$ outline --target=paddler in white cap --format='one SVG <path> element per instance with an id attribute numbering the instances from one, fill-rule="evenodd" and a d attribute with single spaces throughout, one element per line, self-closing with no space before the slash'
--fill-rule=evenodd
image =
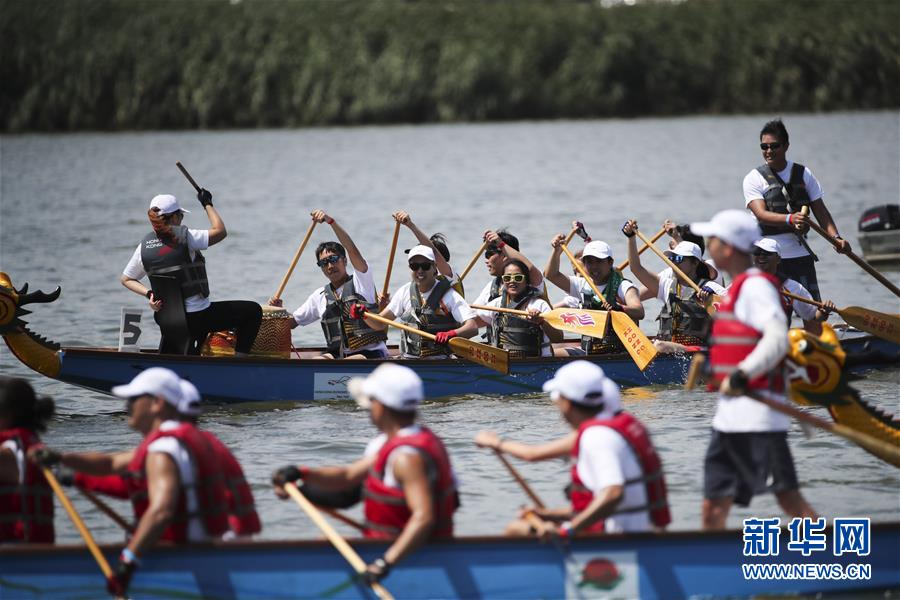
<path id="1" fill-rule="evenodd" d="M 407 367 L 388 362 L 378 366 L 367 378 L 352 378 L 348 384 L 348 390 L 360 406 L 369 410 L 372 422 L 381 433 L 367 445 L 363 458 L 349 465 L 316 468 L 300 465 L 290 465 L 275 472 L 272 479 L 277 496 L 287 498 L 282 485 L 299 479 L 323 490 L 346 490 L 363 485 L 366 537 L 394 540 L 383 556 L 367 566 L 369 581 L 378 581 L 387 575 L 391 567 L 431 538 L 447 538 L 453 536 L 453 514 L 458 506 L 457 486 L 448 455 L 443 443 L 432 431 L 416 422 L 418 408 L 424 397 L 423 383 L 416 373 Z"/>
<path id="2" fill-rule="evenodd" d="M 710 343 L 710 359 L 713 386 L 719 390 L 718 406 L 712 425 L 712 434 L 704 465 L 704 499 L 702 507 L 702 520 L 704 529 L 724 529 L 732 503 L 747 507 L 754 494 L 772 490 L 782 509 L 791 517 L 816 517 L 816 513 L 800 493 L 794 464 L 787 441 L 790 418 L 745 395 L 748 390 L 785 403 L 784 358 L 788 349 L 787 320 L 780 296 L 780 282 L 776 277 L 753 267 L 752 255 L 761 236 L 756 220 L 744 210 L 726 210 L 716 214 L 709 222 L 695 223 L 690 227 L 694 233 L 707 237 L 710 256 L 733 278 L 727 296 L 720 304 L 713 325 Z"/>
<path id="3" fill-rule="evenodd" d="M 567 537 L 586 532 L 636 532 L 665 527 L 671 521 L 661 462 L 645 428 L 634 416 L 622 409 L 618 385 L 606 376 L 598 365 L 579 359 L 562 367 L 543 387 L 573 431 L 559 439 L 543 444 L 531 445 L 502 438 L 490 431 L 480 432 L 475 438 L 476 445 L 507 453 L 523 460 L 534 461 L 571 457 L 573 462 L 569 491 L 571 506 L 553 509 L 532 507 L 525 510 L 536 514 L 543 522 L 537 531 L 525 517 L 507 525 L 506 534 L 513 536 L 537 535 Z"/>

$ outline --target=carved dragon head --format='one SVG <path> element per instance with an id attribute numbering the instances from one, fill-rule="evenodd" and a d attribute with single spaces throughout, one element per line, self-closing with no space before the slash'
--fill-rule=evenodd
<path id="1" fill-rule="evenodd" d="M 28 330 L 26 322 L 21 318 L 32 313 L 25 309 L 25 305 L 36 303 L 50 303 L 54 301 L 60 296 L 61 288 L 57 287 L 55 291 L 48 294 L 41 291 L 28 292 L 28 286 L 27 282 L 20 290 L 15 289 L 8 274 L 0 271 L 0 335 L 17 334 L 24 334 L 46 347 L 53 350 L 59 349 L 59 345 L 49 341 Z"/>

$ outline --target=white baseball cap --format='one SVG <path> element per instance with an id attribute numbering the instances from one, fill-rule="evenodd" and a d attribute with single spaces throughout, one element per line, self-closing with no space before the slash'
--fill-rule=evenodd
<path id="1" fill-rule="evenodd" d="M 763 238 L 756 241 L 754 245 L 759 248 L 767 252 L 776 254 L 780 256 L 780 245 L 775 239 L 771 238 Z"/>
<path id="2" fill-rule="evenodd" d="M 174 213 L 180 211 L 187 213 L 191 211 L 181 208 L 176 197 L 169 194 L 162 194 L 156 196 L 151 200 L 150 207 L 159 209 L 158 215 L 164 215 Z"/>
<path id="3" fill-rule="evenodd" d="M 410 259 L 416 256 L 421 256 L 433 263 L 435 262 L 435 258 L 433 250 L 429 247 L 424 245 L 417 245 L 410 249 L 408 254 Z"/>
<path id="4" fill-rule="evenodd" d="M 751 253 L 755 241 L 762 237 L 757 221 L 750 213 L 737 209 L 728 209 L 718 213 L 708 222 L 691 223 L 691 231 L 698 235 L 715 237 L 745 253 Z"/>
<path id="5" fill-rule="evenodd" d="M 702 260 L 702 253 L 699 246 L 695 243 L 687 241 L 682 241 L 669 251 L 665 251 L 667 255 L 678 255 L 688 257 L 693 257 Z"/>
<path id="6" fill-rule="evenodd" d="M 138 374 L 129 384 L 112 387 L 112 394 L 122 398 L 131 398 L 145 395 L 160 396 L 170 404 L 178 408 L 182 398 L 181 378 L 168 368 L 154 367 L 145 370 Z"/>
<path id="7" fill-rule="evenodd" d="M 191 416 L 198 416 L 202 414 L 201 400 L 201 396 L 196 386 L 188 380 L 181 379 L 180 383 L 182 398 L 178 406 L 178 412 L 184 415 Z"/>
<path id="8" fill-rule="evenodd" d="M 608 244 L 602 241 L 596 240 L 598 241 L 592 241 L 586 244 L 582 252 L 582 257 L 591 256 L 602 260 L 612 256 L 611 250 Z"/>
<path id="9" fill-rule="evenodd" d="M 411 412 L 417 409 L 424 397 L 424 390 L 422 381 L 418 375 L 410 368 L 392 363 L 383 363 L 375 369 L 365 378 L 358 377 L 350 379 L 347 386 L 349 392 L 360 407 L 368 409 L 371 405 L 371 400 L 375 400 L 387 407 L 403 412 Z"/>
<path id="10" fill-rule="evenodd" d="M 552 378 L 544 383 L 543 391 L 550 393 L 553 400 L 563 397 L 575 403 L 590 406 L 603 406 L 602 414 L 612 415 L 620 409 L 621 403 L 618 385 L 610 379 L 606 377 L 602 369 L 596 364 L 583 360 L 576 360 L 560 368 Z"/>

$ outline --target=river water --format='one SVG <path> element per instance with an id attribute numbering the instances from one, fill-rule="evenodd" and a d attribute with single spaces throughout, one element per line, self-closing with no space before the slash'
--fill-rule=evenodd
<path id="1" fill-rule="evenodd" d="M 121 306 L 140 308 L 146 304 L 119 284 L 118 277 L 147 227 L 145 211 L 152 195 L 173 192 L 193 211 L 185 221 L 189 227 L 207 227 L 200 207 L 174 163 L 180 159 L 200 183 L 211 190 L 230 235 L 207 253 L 213 299 L 245 298 L 262 302 L 275 291 L 308 224 L 310 211 L 321 206 L 346 227 L 382 281 L 393 225 L 390 212 L 405 208 L 425 231 L 442 231 L 449 238 L 453 264 L 461 271 L 486 229 L 507 226 L 521 239 L 523 252 L 543 266 L 552 236 L 579 218 L 594 238 L 607 240 L 621 260 L 626 242 L 618 231 L 625 218 L 636 217 L 646 231 L 655 231 L 666 217 L 681 222 L 704 219 L 720 209 L 743 206 L 741 180 L 761 160 L 757 134 L 766 116 L 746 116 L 258 131 L 3 136 L 0 140 L 0 268 L 17 284 L 48 291 L 61 284 L 64 293 L 54 305 L 33 305 L 32 329 L 64 345 L 115 346 Z M 296 506 L 276 500 L 266 484 L 272 469 L 294 461 L 314 465 L 351 462 L 375 433 L 365 412 L 346 402 L 214 407 L 203 422 L 234 450 L 252 481 L 267 538 L 299 538 L 317 535 Z M 457 517 L 459 534 L 497 534 L 526 498 L 492 455 L 470 442 L 479 429 L 494 429 L 513 439 L 536 442 L 563 434 L 567 427 L 545 397 L 484 397 L 475 390 L 470 395 L 426 403 L 421 419 L 444 437 L 461 480 L 463 506 Z M 789 156 L 810 166 L 824 186 L 826 200 L 843 235 L 855 243 L 856 222 L 863 208 L 900 199 L 900 112 L 785 116 L 792 140 Z M 795 425 L 790 436 L 803 491 L 823 516 L 867 516 L 879 521 L 900 519 L 900 479 L 898 471 L 839 439 L 820 433 L 808 440 Z M 715 403 L 712 396 L 669 386 L 626 391 L 625 406 L 648 425 L 665 462 L 676 529 L 697 528 L 702 494 L 702 463 Z M 24 367 L 1 346 L 2 373 L 27 377 L 40 392 L 55 397 L 59 413 L 45 439 L 59 449 L 111 451 L 136 446 L 139 436 L 127 429 L 121 401 L 44 378 Z M 821 239 L 812 239 L 824 296 L 841 306 L 856 305 L 900 313 L 897 299 L 848 260 L 833 253 Z M 561 503 L 567 465 L 556 462 L 520 466 L 523 474 L 549 503 Z M 870 401 L 894 413 L 900 412 L 897 370 L 874 373 L 855 384 Z M 296 307 L 323 279 L 308 249 L 284 294 L 287 307 Z M 122 532 L 75 493 L 75 503 L 100 541 L 119 542 Z M 746 510 L 734 510 L 728 524 L 737 528 L 744 517 L 780 514 L 772 496 L 761 496 Z M 321 329 L 315 325 L 294 332 L 295 344 L 319 344 Z M 74 543 L 77 534 L 60 509 L 57 518 L 59 540 Z M 480 264 L 467 279 L 470 300 L 488 278 Z M 406 277 L 402 253 L 397 254 L 392 288 Z M 646 332 L 653 333 L 658 303 L 647 303 Z M 142 343 L 153 348 L 159 339 L 151 326 Z M 330 238 L 323 226 L 315 231 L 311 245 Z M 410 247 L 412 238 L 404 229 L 400 248 Z M 126 504 L 110 501 L 126 515 Z M 653 257 L 650 268 L 663 268 Z"/>

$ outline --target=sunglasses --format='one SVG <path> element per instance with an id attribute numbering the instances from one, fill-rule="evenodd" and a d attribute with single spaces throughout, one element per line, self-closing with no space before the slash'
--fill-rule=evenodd
<path id="1" fill-rule="evenodd" d="M 427 271 L 431 269 L 433 263 L 427 262 L 422 263 L 409 263 L 410 270 L 415 271 Z"/>
<path id="2" fill-rule="evenodd" d="M 520 272 L 515 274 L 506 274 L 502 275 L 502 281 L 505 283 L 509 283 L 513 282 L 518 283 L 522 283 L 526 281 L 526 276 Z"/>
<path id="3" fill-rule="evenodd" d="M 778 142 L 772 143 L 760 143 L 761 150 L 765 151 L 770 149 L 772 150 L 776 150 L 782 147 L 782 143 Z"/>
<path id="4" fill-rule="evenodd" d="M 489 249 L 485 251 L 484 256 L 485 259 L 489 259 L 493 256 L 501 253 L 500 252 L 500 251 L 496 249 Z"/>
<path id="5" fill-rule="evenodd" d="M 682 264 L 687 257 L 682 255 L 674 254 L 671 257 L 672 262 L 676 264 Z"/>
<path id="6" fill-rule="evenodd" d="M 763 250 L 757 250 L 753 252 L 754 257 L 763 258 L 767 259 L 773 256 L 775 253 L 768 252 Z"/>
<path id="7" fill-rule="evenodd" d="M 320 267 L 324 267 L 327 265 L 336 263 L 343 258 L 338 255 L 331 255 L 317 261 L 316 265 Z"/>

